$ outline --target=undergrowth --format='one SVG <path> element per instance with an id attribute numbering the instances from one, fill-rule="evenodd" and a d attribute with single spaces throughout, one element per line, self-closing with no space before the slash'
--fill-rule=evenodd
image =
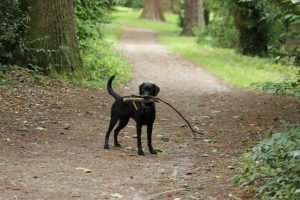
<path id="1" fill-rule="evenodd" d="M 129 64 L 125 58 L 121 54 L 115 50 L 114 46 L 111 41 L 92 39 L 90 39 L 85 41 L 87 48 L 82 52 L 82 56 L 85 68 L 83 75 L 77 76 L 72 74 L 68 75 L 54 75 L 60 79 L 68 81 L 72 83 L 84 86 L 96 88 L 102 88 L 106 83 L 109 77 L 114 74 L 119 78 L 115 79 L 117 84 L 123 84 L 129 82 L 131 79 L 131 69 Z"/>
<path id="2" fill-rule="evenodd" d="M 293 74 L 282 76 L 284 77 L 276 82 L 270 82 L 270 81 L 258 84 L 253 84 L 253 87 L 257 88 L 264 91 L 278 95 L 285 96 L 289 95 L 297 97 L 300 97 L 300 69 L 297 74 Z"/>
<path id="3" fill-rule="evenodd" d="M 15 65 L 4 65 L 0 64 L 0 89 L 4 90 L 14 88 L 14 87 L 16 83 L 20 83 L 28 85 L 34 84 L 47 85 L 45 78 L 47 76 L 43 76 L 40 72 L 36 71 Z"/>
<path id="4" fill-rule="evenodd" d="M 264 139 L 246 153 L 242 155 L 241 168 L 241 174 L 234 177 L 236 183 L 244 186 L 246 191 L 254 191 L 258 197 L 264 200 L 295 200 L 300 198 L 300 177 L 299 179 L 300 171 L 300 126 L 290 126 L 283 129 L 281 132 L 273 134 L 270 138 Z"/>

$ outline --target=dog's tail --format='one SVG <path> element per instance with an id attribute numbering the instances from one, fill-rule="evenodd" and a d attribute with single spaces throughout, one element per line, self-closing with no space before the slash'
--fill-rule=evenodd
<path id="1" fill-rule="evenodd" d="M 109 79 L 107 83 L 107 89 L 108 93 L 116 99 L 116 100 L 122 98 L 113 90 L 112 86 L 112 82 L 115 77 L 115 75 L 112 75 Z"/>

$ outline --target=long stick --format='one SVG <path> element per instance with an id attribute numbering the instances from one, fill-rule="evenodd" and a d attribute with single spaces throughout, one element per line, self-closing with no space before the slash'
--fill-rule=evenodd
<path id="1" fill-rule="evenodd" d="M 164 103 L 174 110 L 187 124 L 191 130 L 193 135 L 194 139 L 196 139 L 196 137 L 195 133 L 202 135 L 204 134 L 193 129 L 191 125 L 187 119 L 176 109 L 169 103 L 159 98 L 155 97 L 154 98 Z"/>
<path id="2" fill-rule="evenodd" d="M 157 97 L 147 97 L 135 95 L 132 95 L 132 96 L 126 99 L 127 102 L 131 97 L 133 100 L 133 101 L 138 99 L 138 101 L 142 101 L 138 98 L 141 98 L 145 100 L 143 101 L 149 101 L 151 99 L 154 101 L 160 101 L 167 105 L 175 111 L 186 123 L 189 127 L 192 132 L 194 140 L 195 138 L 196 140 L 196 136 L 195 133 L 202 135 L 204 134 L 193 129 L 191 125 L 187 119 L 175 108 L 169 103 Z"/>

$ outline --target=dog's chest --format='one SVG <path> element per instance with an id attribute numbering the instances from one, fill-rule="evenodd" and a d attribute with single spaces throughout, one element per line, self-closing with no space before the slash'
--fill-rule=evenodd
<path id="1" fill-rule="evenodd" d="M 155 118 L 155 109 L 154 105 L 152 105 L 148 106 L 143 103 L 139 103 L 137 106 L 138 110 L 137 109 L 137 113 L 143 120 L 144 121 L 153 120 L 151 119 Z"/>

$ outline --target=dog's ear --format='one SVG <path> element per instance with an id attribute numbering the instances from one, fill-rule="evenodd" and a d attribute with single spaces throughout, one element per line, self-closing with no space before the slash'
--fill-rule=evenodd
<path id="1" fill-rule="evenodd" d="M 160 90 L 160 88 L 156 85 L 154 83 L 153 87 L 154 86 L 155 95 L 153 96 L 157 96 Z"/>
<path id="2" fill-rule="evenodd" d="M 139 87 L 139 95 L 142 95 L 142 91 L 145 84 L 146 83 L 142 83 Z"/>

